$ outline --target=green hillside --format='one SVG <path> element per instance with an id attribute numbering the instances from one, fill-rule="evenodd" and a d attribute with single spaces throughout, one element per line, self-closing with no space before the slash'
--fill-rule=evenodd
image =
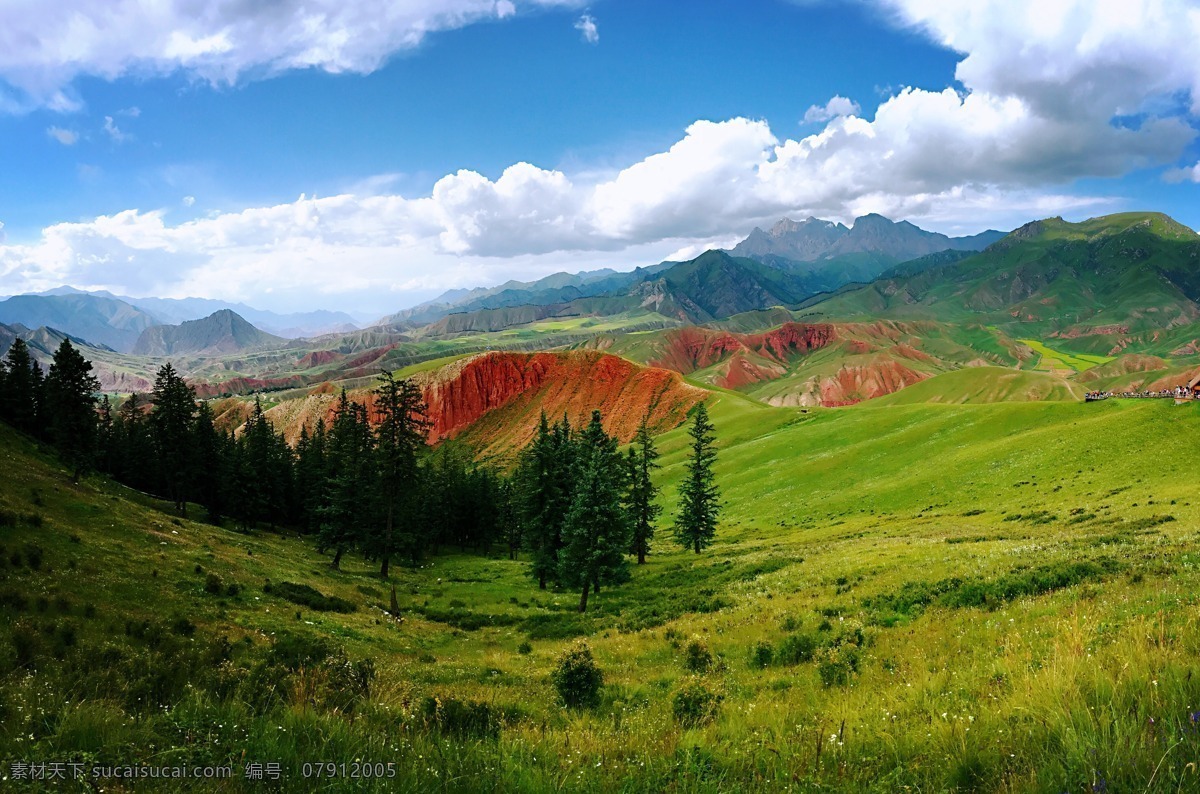
<path id="1" fill-rule="evenodd" d="M 932 319 L 950 322 L 978 322 L 997 325 L 1018 337 L 1063 336 L 1065 345 L 1083 352 L 1108 353 L 1090 348 L 1076 338 L 1103 334 L 1122 338 L 1148 331 L 1193 324 L 1200 320 L 1200 238 L 1192 231 L 1159 213 L 1124 213 L 1072 224 L 1056 218 L 1030 223 L 973 257 L 909 275 L 901 273 L 837 295 L 807 308 L 805 315 L 846 319 L 861 316 Z"/>
<path id="2" fill-rule="evenodd" d="M 0 750 L 5 758 L 52 758 L 93 763 L 280 761 L 292 789 L 303 784 L 300 763 L 317 758 L 394 762 L 397 777 L 357 787 L 382 790 L 776 791 L 788 787 L 831 791 L 1084 790 L 1102 778 L 1111 789 L 1189 790 L 1200 737 L 1191 727 L 1200 698 L 1194 607 L 1200 507 L 1188 467 L 1147 465 L 1146 449 L 1167 461 L 1187 459 L 1200 429 L 1200 411 L 1168 402 L 874 406 L 800 413 L 718 391 L 710 401 L 720 446 L 718 477 L 726 507 L 716 546 L 701 556 L 677 551 L 662 528 L 649 562 L 626 584 L 605 590 L 585 617 L 574 612 L 573 594 L 538 591 L 520 561 L 449 553 L 393 574 L 403 622 L 385 616 L 390 591 L 358 560 L 332 572 L 308 540 L 261 531 L 246 534 L 170 517 L 152 500 L 96 477 L 73 487 L 55 463 L 8 429 L 0 428 L 0 515 L 4 520 Z M 606 677 L 599 709 L 573 713 L 556 705 L 548 676 L 556 658 L 578 636 L 586 637 Z M 675 696 L 694 684 L 722 698 L 714 721 L 689 727 L 673 715 Z M 302 583 L 349 603 L 353 612 L 319 611 L 283 598 L 282 582 Z M 679 429 L 660 438 L 669 516 L 687 437 Z M 425 709 L 426 698 L 485 703 L 473 718 Z M 376 676 L 362 688 L 356 663 L 372 658 Z M 222 790 L 258 790 L 238 779 Z M 172 790 L 214 788 L 194 780 Z"/>

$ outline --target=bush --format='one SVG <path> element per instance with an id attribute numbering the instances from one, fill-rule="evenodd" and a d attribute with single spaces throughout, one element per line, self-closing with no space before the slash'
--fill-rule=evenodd
<path id="1" fill-rule="evenodd" d="M 775 658 L 778 663 L 784 665 L 794 665 L 811 661 L 818 646 L 816 639 L 808 634 L 793 634 L 784 639 Z"/>
<path id="2" fill-rule="evenodd" d="M 689 728 L 709 723 L 718 717 L 723 696 L 713 692 L 698 681 L 693 681 L 677 692 L 673 699 L 673 713 L 676 720 L 682 727 Z"/>
<path id="3" fill-rule="evenodd" d="M 204 588 L 205 592 L 215 595 L 219 595 L 223 589 L 223 584 L 221 579 L 216 573 L 209 573 L 206 577 Z"/>
<path id="4" fill-rule="evenodd" d="M 426 697 L 418 710 L 425 728 L 459 738 L 479 738 L 494 739 L 498 737 L 502 723 L 500 711 L 484 702 L 469 700 L 464 701 L 453 697 L 443 698 Z"/>
<path id="5" fill-rule="evenodd" d="M 522 655 L 527 655 L 533 652 L 532 646 L 528 641 L 524 641 L 517 646 L 517 652 Z"/>
<path id="6" fill-rule="evenodd" d="M 551 674 L 551 680 L 562 703 L 569 708 L 594 708 L 599 705 L 601 688 L 603 684 L 603 674 L 595 663 L 590 650 L 586 643 L 580 642 L 560 656 L 556 667 Z"/>
<path id="7" fill-rule="evenodd" d="M 764 641 L 760 641 L 753 646 L 750 655 L 750 666 L 757 668 L 766 668 L 771 664 L 774 658 L 774 651 L 773 646 L 768 642 Z"/>
<path id="8" fill-rule="evenodd" d="M 713 668 L 713 657 L 706 645 L 701 639 L 695 638 L 687 646 L 685 652 L 685 668 L 694 673 L 707 673 Z"/>
<path id="9" fill-rule="evenodd" d="M 26 564 L 31 570 L 38 571 L 41 567 L 43 556 L 43 550 L 38 546 L 33 544 L 29 544 L 25 546 L 24 556 Z"/>
<path id="10" fill-rule="evenodd" d="M 818 672 L 824 686 L 828 687 L 837 686 L 842 686 L 848 683 L 850 676 L 858 671 L 859 663 L 859 647 L 852 644 L 826 648 L 821 651 L 818 661 Z"/>
<path id="11" fill-rule="evenodd" d="M 358 608 L 351 602 L 335 596 L 326 596 L 311 586 L 287 582 L 281 582 L 272 586 L 264 587 L 264 592 L 274 595 L 299 605 L 308 607 L 316 611 L 346 613 L 354 612 Z"/>

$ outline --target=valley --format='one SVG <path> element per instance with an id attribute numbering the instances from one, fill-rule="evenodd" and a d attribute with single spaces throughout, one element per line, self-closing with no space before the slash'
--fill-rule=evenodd
<path id="1" fill-rule="evenodd" d="M 7 363 L 0 384 L 0 427 L 0 752 L 6 757 L 148 764 L 165 756 L 191 764 L 282 763 L 280 790 L 311 786 L 303 763 L 326 757 L 388 763 L 384 778 L 327 782 L 329 790 L 428 791 L 1178 791 L 1196 788 L 1200 568 L 1200 502 L 1190 461 L 1200 426 L 1198 401 L 1083 399 L 1089 391 L 1136 392 L 1186 386 L 1200 376 L 1200 237 L 1165 216 L 1139 212 L 1070 223 L 1052 218 L 1001 233 L 955 239 L 871 215 L 851 227 L 786 219 L 729 250 L 621 273 L 603 270 L 452 293 L 364 327 L 285 339 L 231 310 L 141 328 L 108 297 L 70 293 L 65 321 L 120 317 L 119 347 L 80 335 L 90 327 L 29 326 L 0 314 Z M 48 399 L 19 401 L 15 383 L 67 360 L 64 348 L 91 362 L 104 402 L 90 469 L 77 477 Z M 642 565 L 623 539 L 613 559 L 597 539 L 574 559 L 581 532 L 632 508 L 640 459 L 657 528 Z M 687 508 L 703 418 L 710 420 L 716 533 L 699 550 L 672 537 Z M 563 693 L 564 661 L 589 657 L 602 682 L 579 704 Z M 581 482 L 605 484 L 603 466 L 614 467 L 619 504 L 588 502 Z M 185 444 L 170 450 L 167 413 L 174 392 Z M 421 411 L 396 408 L 402 389 Z M 554 547 L 539 540 L 558 521 Z M 387 492 L 388 470 L 406 484 Z M 243 779 L 222 790 L 257 790 Z"/>

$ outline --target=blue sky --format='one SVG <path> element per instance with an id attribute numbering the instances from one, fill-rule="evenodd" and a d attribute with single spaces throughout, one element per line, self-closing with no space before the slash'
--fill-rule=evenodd
<path id="1" fill-rule="evenodd" d="M 869 210 L 949 233 L 968 233 L 1059 213 L 1073 219 L 1129 208 L 1158 209 L 1200 227 L 1196 101 L 1200 70 L 1194 44 L 1200 21 L 1194 2 L 1148 1 L 1133 29 L 1096 2 L 980 3 L 973 14 L 922 1 L 818 2 L 699 0 L 690 3 L 452 0 L 407 0 L 392 19 L 379 19 L 367 4 L 296 0 L 278 4 L 278 18 L 186 14 L 172 3 L 147 22 L 127 0 L 114 0 L 115 13 L 92 20 L 93 38 L 58 39 L 70 0 L 53 14 L 36 6 L 0 8 L 0 196 L 0 295 L 66 283 L 127 293 L 228 298 L 276 309 L 343 308 L 370 316 L 410 305 L 445 289 L 603 266 L 627 268 L 732 242 L 776 216 L 814 214 L 846 221 Z M 92 5 L 73 9 L 86 21 Z"/>

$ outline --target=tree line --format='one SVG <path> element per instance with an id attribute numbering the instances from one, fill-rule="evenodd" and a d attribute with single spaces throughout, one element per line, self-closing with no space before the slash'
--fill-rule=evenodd
<path id="1" fill-rule="evenodd" d="M 211 523 L 231 522 L 240 528 L 287 527 L 312 536 L 336 569 L 347 553 L 358 553 L 378 565 L 385 580 L 393 560 L 414 563 L 450 547 L 487 554 L 499 546 L 514 560 L 527 552 L 530 572 L 541 588 L 556 586 L 580 592 L 579 611 L 585 611 L 590 596 L 630 578 L 630 560 L 644 564 L 660 519 L 659 490 L 653 480 L 659 454 L 645 418 L 624 455 L 595 410 L 586 426 L 573 429 L 566 417 L 552 424 L 543 413 L 533 440 L 519 453 L 511 474 L 474 461 L 470 451 L 451 442 L 428 446 L 426 410 L 419 387 L 385 372 L 380 375 L 370 408 L 341 392 L 328 423 L 322 418 L 292 446 L 272 425 L 258 398 L 240 432 L 220 430 L 212 408 L 167 362 L 158 372 L 150 395 L 131 394 L 116 407 L 103 395 L 89 363 L 67 339 L 56 351 L 46 375 L 18 338 L 0 365 L 0 417 L 14 428 L 55 445 L 75 480 L 94 468 L 133 488 L 167 499 L 183 517 L 192 503 L 200 506 Z M 714 540 L 720 505 L 713 472 L 716 454 L 713 428 L 703 403 L 697 405 L 689 431 L 690 453 L 673 528 L 675 541 L 698 554 Z"/>

